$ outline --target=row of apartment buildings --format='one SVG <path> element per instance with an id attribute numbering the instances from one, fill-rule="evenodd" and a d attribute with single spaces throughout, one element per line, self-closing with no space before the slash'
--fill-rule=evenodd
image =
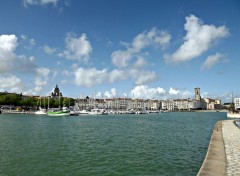
<path id="1" fill-rule="evenodd" d="M 206 98 L 199 100 L 184 99 L 168 100 L 153 100 L 124 98 L 102 99 L 95 99 L 87 97 L 84 99 L 77 99 L 75 105 L 76 108 L 81 110 L 82 109 L 87 109 L 100 108 L 104 109 L 121 110 L 139 109 L 154 110 L 167 110 L 171 111 L 182 110 L 198 110 L 196 109 L 211 110 L 222 109 L 221 101 L 219 100 L 214 99 Z"/>
<path id="2" fill-rule="evenodd" d="M 95 99 L 87 97 L 84 99 L 77 99 L 75 105 L 77 109 L 84 109 L 101 108 L 105 109 L 122 110 L 136 109 L 157 110 L 167 110 L 171 111 L 182 110 L 182 111 L 187 110 L 216 110 L 224 108 L 221 104 L 221 100 L 217 99 L 205 98 L 202 99 L 200 93 L 200 88 L 195 88 L 195 99 L 186 99 L 164 100 L 136 99 L 128 98 L 123 98 L 101 99 Z"/>

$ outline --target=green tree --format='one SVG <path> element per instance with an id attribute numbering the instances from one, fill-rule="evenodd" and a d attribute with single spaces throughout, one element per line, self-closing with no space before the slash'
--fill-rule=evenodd
<path id="1" fill-rule="evenodd" d="M 32 97 L 29 97 L 29 98 L 21 100 L 20 102 L 21 106 L 24 106 L 33 107 L 37 106 L 37 99 Z"/>
<path id="2" fill-rule="evenodd" d="M 1 93 L 0 96 L 0 104 L 3 105 L 13 105 L 17 106 L 20 105 L 21 97 L 19 94 L 13 94 Z"/>
<path id="3" fill-rule="evenodd" d="M 70 106 L 74 106 L 74 99 L 65 97 L 63 100 L 63 102 L 62 106 L 68 106 L 66 107 Z"/>

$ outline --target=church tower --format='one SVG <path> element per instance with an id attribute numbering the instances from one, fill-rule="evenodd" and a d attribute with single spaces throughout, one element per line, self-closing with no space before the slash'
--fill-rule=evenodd
<path id="1" fill-rule="evenodd" d="M 200 89 L 201 88 L 195 88 L 195 100 L 200 101 L 201 100 Z"/>
<path id="2" fill-rule="evenodd" d="M 62 97 L 62 93 L 61 93 L 59 88 L 57 84 L 54 90 L 51 94 L 51 97 L 56 99 L 60 97 Z"/>

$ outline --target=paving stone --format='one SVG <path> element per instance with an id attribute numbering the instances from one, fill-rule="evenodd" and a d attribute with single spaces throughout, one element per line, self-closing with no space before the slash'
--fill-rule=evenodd
<path id="1" fill-rule="evenodd" d="M 227 120 L 222 122 L 222 131 L 225 148 L 227 164 L 226 169 L 227 175 L 240 175 L 240 129 L 234 124 L 234 120 Z"/>

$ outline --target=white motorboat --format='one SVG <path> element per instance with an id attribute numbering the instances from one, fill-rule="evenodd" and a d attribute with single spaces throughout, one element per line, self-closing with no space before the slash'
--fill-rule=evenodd
<path id="1" fill-rule="evenodd" d="M 82 109 L 84 110 L 78 111 L 79 116 L 80 115 L 87 115 L 91 112 L 88 110 Z"/>
<path id="2" fill-rule="evenodd" d="M 105 109 L 92 109 L 89 113 L 89 115 L 103 115 L 107 114 L 105 111 Z"/>

